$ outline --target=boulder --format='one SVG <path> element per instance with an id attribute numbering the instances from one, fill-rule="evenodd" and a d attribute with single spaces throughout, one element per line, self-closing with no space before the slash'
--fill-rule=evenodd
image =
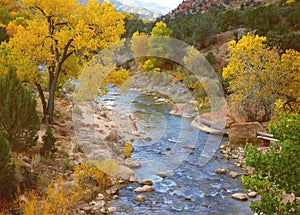
<path id="1" fill-rule="evenodd" d="M 260 123 L 256 122 L 248 122 L 244 123 L 236 123 L 230 126 L 229 139 L 230 144 L 235 145 L 240 145 L 245 146 L 246 142 L 250 143 L 255 146 L 267 146 L 271 143 L 270 142 L 265 140 L 259 139 L 256 136 L 256 132 L 258 131 L 266 133 L 266 131 Z"/>
<path id="2" fill-rule="evenodd" d="M 199 115 L 192 121 L 191 125 L 202 131 L 207 133 L 218 134 L 223 134 L 224 132 L 224 127 L 220 126 L 221 125 L 217 123 L 213 123 L 210 119 L 206 119 L 208 118 L 201 116 L 203 115 Z"/>
<path id="3" fill-rule="evenodd" d="M 116 143 L 121 139 L 117 132 L 118 131 L 111 131 L 109 135 L 105 137 L 105 141 L 111 143 Z"/>
<path id="4" fill-rule="evenodd" d="M 230 127 L 234 122 L 232 118 L 229 116 L 225 114 L 227 114 L 227 110 L 226 105 L 223 105 L 220 109 L 214 112 L 207 112 L 196 116 L 192 123 L 193 126 L 198 128 L 198 129 L 208 133 L 214 133 L 219 134 L 226 133 L 225 129 Z"/>
<path id="5" fill-rule="evenodd" d="M 136 159 L 134 158 L 127 158 L 125 161 L 125 165 L 129 167 L 130 168 L 137 168 L 141 167 L 141 163 Z"/>
<path id="6" fill-rule="evenodd" d="M 174 115 L 183 116 L 181 117 L 191 118 L 195 116 L 198 112 L 197 106 L 193 104 L 187 103 L 178 103 L 180 104 L 175 104 L 170 113 Z"/>
<path id="7" fill-rule="evenodd" d="M 234 199 L 242 201 L 247 201 L 248 199 L 248 198 L 247 194 L 243 193 L 236 193 L 231 196 L 233 199 Z"/>
<path id="8" fill-rule="evenodd" d="M 119 167 L 118 165 L 117 172 L 117 177 L 121 179 L 121 180 L 130 181 L 131 178 L 136 177 L 135 172 L 131 169 L 129 167 L 120 165 Z"/>
<path id="9" fill-rule="evenodd" d="M 148 185 L 144 185 L 143 187 L 139 187 L 134 190 L 134 192 L 141 193 L 150 192 L 154 191 L 154 188 L 153 187 Z"/>

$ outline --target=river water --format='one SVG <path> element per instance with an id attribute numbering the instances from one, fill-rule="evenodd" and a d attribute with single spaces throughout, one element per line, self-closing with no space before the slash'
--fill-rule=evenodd
<path id="1" fill-rule="evenodd" d="M 253 214 L 249 208 L 250 201 L 244 202 L 240 202 L 231 198 L 232 194 L 238 192 L 245 192 L 242 187 L 240 177 L 234 179 L 226 175 L 219 175 L 214 172 L 218 169 L 223 168 L 228 172 L 233 171 L 243 174 L 242 170 L 234 165 L 233 162 L 224 159 L 218 150 L 209 162 L 204 165 L 199 166 L 198 162 L 205 145 L 207 144 L 208 134 L 202 132 L 190 125 L 192 120 L 176 116 L 170 114 L 170 105 L 164 104 L 157 104 L 155 97 L 147 94 L 130 92 L 120 95 L 114 96 L 115 100 L 112 109 L 120 114 L 132 114 L 137 121 L 137 125 L 140 131 L 144 134 L 143 138 L 137 140 L 132 143 L 135 150 L 132 154 L 132 157 L 136 158 L 142 163 L 142 167 L 135 170 L 139 180 L 148 179 L 153 181 L 154 192 L 139 194 L 145 198 L 145 202 L 137 202 L 135 199 L 138 194 L 133 190 L 141 185 L 134 183 L 128 185 L 119 190 L 119 199 L 112 202 L 113 206 L 117 208 L 116 215 L 158 214 L 162 215 L 177 214 L 200 214 Z M 163 177 L 157 176 L 159 172 Z M 111 100 L 107 105 L 111 106 Z"/>

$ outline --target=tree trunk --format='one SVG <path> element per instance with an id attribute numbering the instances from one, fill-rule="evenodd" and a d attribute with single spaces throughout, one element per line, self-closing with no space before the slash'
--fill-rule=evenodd
<path id="1" fill-rule="evenodd" d="M 46 122 L 47 104 L 44 94 L 42 87 L 39 83 L 35 83 L 36 86 L 38 90 L 40 99 L 41 99 L 43 110 L 43 122 Z"/>
<path id="2" fill-rule="evenodd" d="M 45 117 L 45 122 L 49 124 L 53 124 L 54 108 L 55 93 L 56 85 L 56 81 L 54 77 L 51 82 L 49 88 L 49 96 L 47 110 Z"/>

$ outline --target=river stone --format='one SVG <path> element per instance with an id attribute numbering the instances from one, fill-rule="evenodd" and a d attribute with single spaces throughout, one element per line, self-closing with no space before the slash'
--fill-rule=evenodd
<path id="1" fill-rule="evenodd" d="M 131 175 L 129 181 L 132 182 L 138 182 L 138 179 L 136 175 Z"/>
<path id="2" fill-rule="evenodd" d="M 254 198 L 259 194 L 257 192 L 253 191 L 249 192 L 247 195 L 249 196 L 247 197 Z"/>
<path id="3" fill-rule="evenodd" d="M 132 131 L 132 135 L 136 136 L 140 136 L 142 133 L 139 131 Z"/>
<path id="4" fill-rule="evenodd" d="M 141 193 L 147 192 L 151 192 L 155 190 L 154 189 L 153 187 L 148 185 L 144 185 L 143 187 L 139 187 L 134 190 L 134 192 Z"/>
<path id="5" fill-rule="evenodd" d="M 78 213 L 78 215 L 86 215 L 86 212 L 84 210 L 80 210 L 76 213 Z"/>
<path id="6" fill-rule="evenodd" d="M 117 208 L 115 207 L 110 207 L 107 209 L 108 213 L 113 213 L 117 211 Z"/>
<path id="7" fill-rule="evenodd" d="M 169 101 L 165 98 L 158 98 L 156 102 L 159 103 L 168 103 Z"/>
<path id="8" fill-rule="evenodd" d="M 173 172 L 158 172 L 156 175 L 162 178 L 171 177 L 173 176 Z"/>
<path id="9" fill-rule="evenodd" d="M 215 173 L 220 174 L 226 174 L 227 170 L 226 172 L 226 169 L 217 169 L 215 172 Z"/>
<path id="10" fill-rule="evenodd" d="M 117 186 L 114 186 L 110 187 L 110 188 L 106 190 L 106 193 L 109 195 L 113 195 L 117 193 L 119 189 L 118 188 Z"/>
<path id="11" fill-rule="evenodd" d="M 86 206 L 81 209 L 84 211 L 90 211 L 92 209 L 90 207 Z"/>
<path id="12" fill-rule="evenodd" d="M 232 170 L 229 174 L 230 177 L 235 178 L 239 176 L 239 174 L 233 171 Z"/>
<path id="13" fill-rule="evenodd" d="M 99 193 L 97 197 L 97 200 L 103 200 L 104 199 L 104 195 L 101 193 Z"/>
<path id="14" fill-rule="evenodd" d="M 118 165 L 117 172 L 117 177 L 121 179 L 122 180 L 126 181 L 130 181 L 131 178 L 132 180 L 134 176 L 136 178 L 135 172 L 133 170 L 126 166 L 120 165 L 119 167 Z"/>
<path id="15" fill-rule="evenodd" d="M 170 113 L 174 115 L 178 115 L 183 117 L 190 118 L 191 118 L 197 115 L 198 110 L 196 105 L 187 103 L 182 103 L 184 104 L 175 104 Z"/>
<path id="16" fill-rule="evenodd" d="M 231 196 L 232 198 L 237 200 L 244 201 L 248 200 L 248 198 L 247 194 L 243 193 L 236 193 Z"/>
<path id="17" fill-rule="evenodd" d="M 126 166 L 128 166 L 130 168 L 137 168 L 141 167 L 141 164 L 137 159 L 133 158 L 127 158 L 125 161 Z"/>
<path id="18" fill-rule="evenodd" d="M 138 195 L 139 196 L 136 196 L 135 200 L 139 202 L 144 202 L 145 200 L 146 199 L 142 196 Z"/>
<path id="19" fill-rule="evenodd" d="M 117 131 L 111 131 L 109 135 L 105 137 L 105 141 L 111 143 L 116 143 L 122 138 L 118 135 Z"/>
<path id="20" fill-rule="evenodd" d="M 153 184 L 153 182 L 151 180 L 147 179 L 145 180 L 143 180 L 138 183 L 142 185 L 147 185 L 152 186 Z"/>

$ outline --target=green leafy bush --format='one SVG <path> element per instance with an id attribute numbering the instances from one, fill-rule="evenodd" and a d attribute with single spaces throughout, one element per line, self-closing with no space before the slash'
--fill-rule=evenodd
<path id="1" fill-rule="evenodd" d="M 36 101 L 30 92 L 26 90 L 22 84 L 18 79 L 15 71 L 11 68 L 5 78 L 0 78 L 0 128 L 11 146 L 12 150 L 17 151 L 21 151 L 34 145 L 35 145 L 37 138 L 37 131 L 39 130 L 40 124 L 38 116 L 36 110 Z"/>
<path id="2" fill-rule="evenodd" d="M 12 162 L 10 155 L 10 147 L 7 140 L 6 139 L 3 135 L 1 131 L 0 132 L 0 197 L 3 197 L 9 199 L 13 199 L 13 197 L 17 187 L 16 185 L 16 181 L 14 176 L 15 174 L 15 166 Z"/>
<path id="3" fill-rule="evenodd" d="M 48 126 L 45 134 L 42 138 L 43 142 L 43 145 L 41 149 L 40 150 L 40 154 L 45 157 L 52 156 L 56 151 L 57 153 L 57 148 L 55 147 L 56 137 L 53 135 L 52 130 L 50 126 Z"/>
<path id="4" fill-rule="evenodd" d="M 246 161 L 247 165 L 253 167 L 256 175 L 254 175 L 243 177 L 243 184 L 246 188 L 259 191 L 262 200 L 253 201 L 250 206 L 253 211 L 259 214 L 262 212 L 265 214 L 300 214 L 300 201 L 295 200 L 294 196 L 300 196 L 300 133 L 300 114 L 289 114 L 280 117 L 277 122 L 273 122 L 270 127 L 270 130 L 279 141 L 277 144 L 273 144 L 267 152 L 263 154 L 252 146 L 248 146 L 246 152 Z"/>

